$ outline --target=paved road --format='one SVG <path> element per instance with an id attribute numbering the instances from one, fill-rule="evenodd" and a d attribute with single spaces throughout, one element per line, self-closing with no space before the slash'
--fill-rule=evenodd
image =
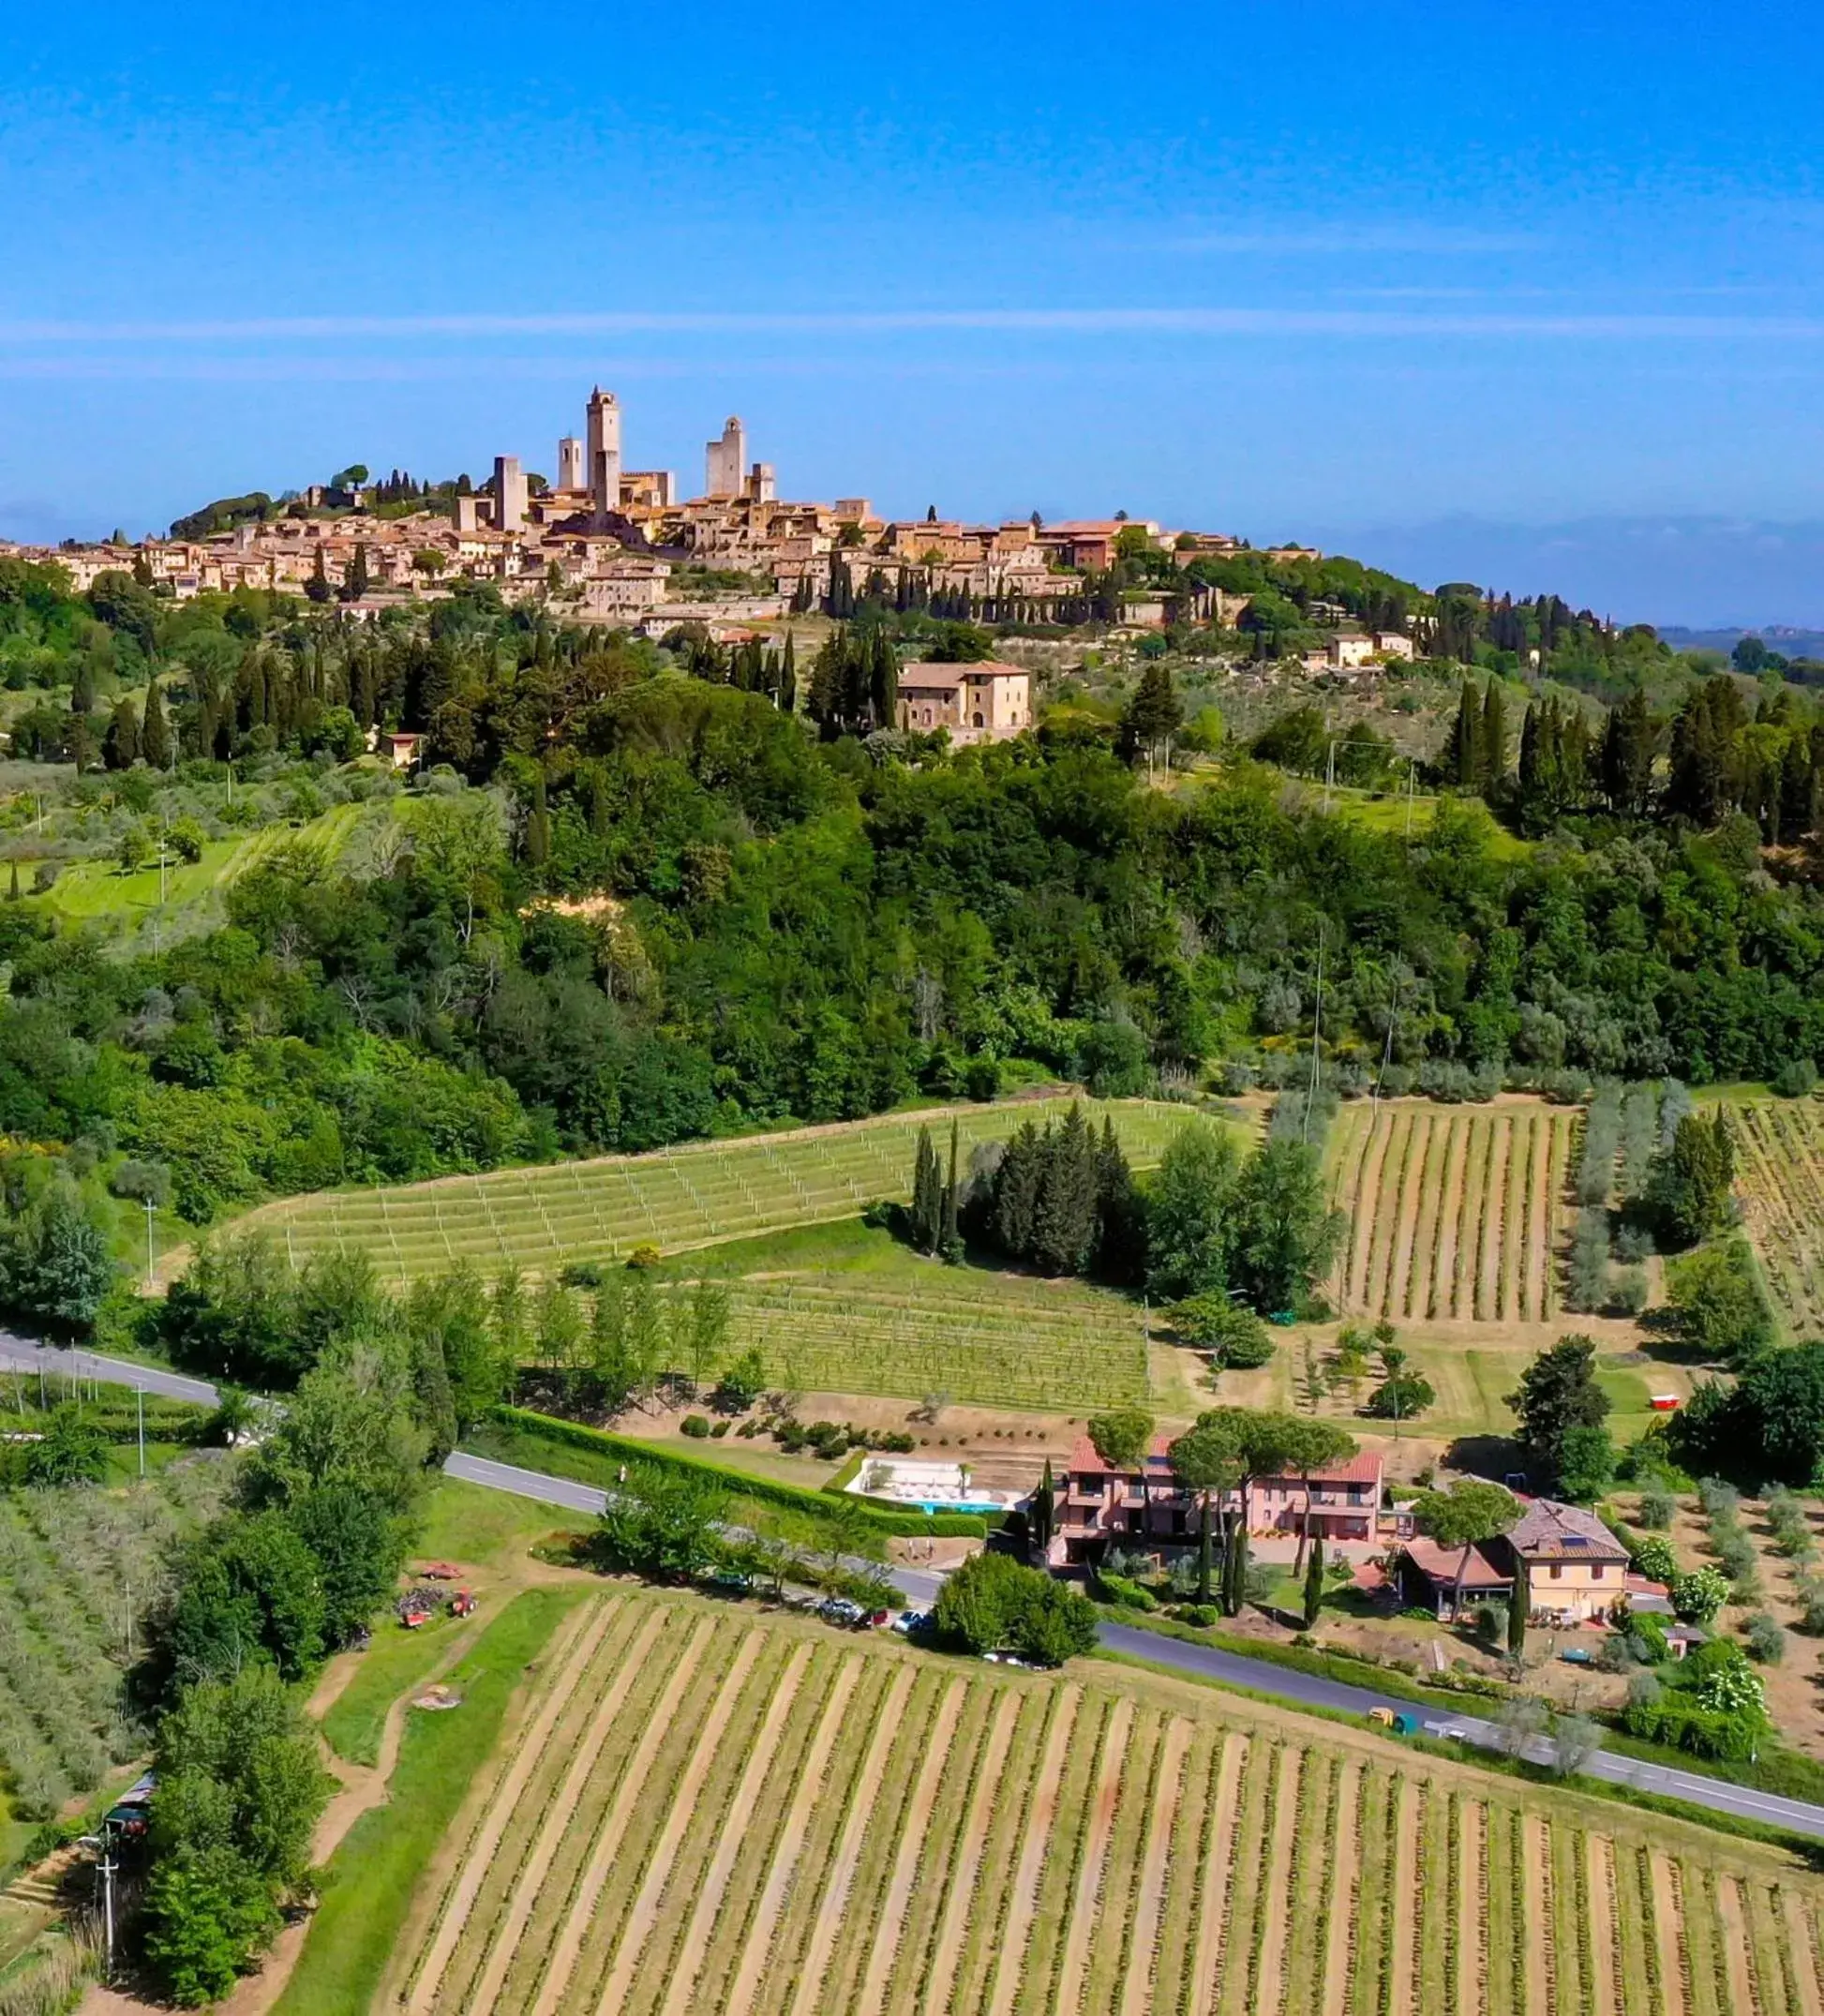
<path id="1" fill-rule="evenodd" d="M 0 1330 L 0 1370 L 76 1378 L 142 1388 L 147 1393 L 214 1406 L 218 1396 L 214 1384 L 153 1366 L 142 1366 L 93 1352 L 48 1345 Z"/>
<path id="2" fill-rule="evenodd" d="M 1201 1679 L 1224 1683 L 1302 1706 L 1361 1716 L 1377 1706 L 1446 1725 L 1473 1745 L 1495 1752 L 1506 1747 L 1496 1725 L 1477 1717 L 1419 1707 L 1402 1698 L 1139 1629 L 1103 1622 L 1099 1639 L 1104 1648 Z M 1824 1841 L 1824 1807 L 1765 1794 L 1714 1778 L 1599 1752 L 1584 1764 L 1585 1774 L 1608 1783 L 1665 1796 Z M 606 1492 L 564 1479 L 457 1453 L 445 1461 L 447 1474 L 574 1511 L 598 1514 L 606 1503 Z M 913 1604 L 928 1607 L 934 1600 L 943 1577 L 929 1572 L 900 1568 L 890 1571 L 892 1579 Z M 1555 1754 L 1549 1740 L 1539 1737 L 1525 1752 L 1531 1761 L 1549 1766 Z"/>

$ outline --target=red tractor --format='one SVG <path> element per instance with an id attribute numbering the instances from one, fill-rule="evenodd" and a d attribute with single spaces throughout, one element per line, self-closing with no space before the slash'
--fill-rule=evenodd
<path id="1" fill-rule="evenodd" d="M 472 1593 L 467 1590 L 457 1590 L 451 1598 L 449 1605 L 452 1616 L 459 1619 L 468 1617 L 474 1612 L 476 1605 Z"/>

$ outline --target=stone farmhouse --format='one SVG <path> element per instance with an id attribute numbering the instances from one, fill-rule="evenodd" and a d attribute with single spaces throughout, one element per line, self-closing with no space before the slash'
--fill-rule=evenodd
<path id="1" fill-rule="evenodd" d="M 960 746 L 1014 737 L 1031 725 L 1030 676 L 1024 667 L 992 661 L 975 664 L 914 663 L 902 669 L 899 687 L 899 723 L 903 728 L 923 733 L 948 728 L 951 742 Z"/>
<path id="2" fill-rule="evenodd" d="M 1457 1617 L 1459 1583 L 1464 1610 L 1488 1599 L 1512 1600 L 1518 1584 L 1524 1593 L 1531 1619 L 1562 1625 L 1604 1620 L 1622 1599 L 1664 1592 L 1629 1573 L 1629 1554 L 1592 1512 L 1549 1500 L 1530 1501 L 1519 1522 L 1507 1535 L 1464 1551 L 1416 1535 L 1405 1543 L 1398 1562 L 1398 1577 L 1407 1602 L 1431 1609 L 1444 1621 Z"/>

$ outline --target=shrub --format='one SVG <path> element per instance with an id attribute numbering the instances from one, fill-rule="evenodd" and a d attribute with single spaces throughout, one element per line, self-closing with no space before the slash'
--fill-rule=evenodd
<path id="1" fill-rule="evenodd" d="M 1635 1571 L 1649 1579 L 1669 1587 L 1679 1576 L 1678 1560 L 1668 1540 L 1655 1536 L 1643 1541 L 1634 1551 L 1632 1564 Z"/>
<path id="2" fill-rule="evenodd" d="M 1179 1606 L 1174 1613 L 1181 1621 L 1202 1628 L 1212 1628 L 1221 1620 L 1221 1611 L 1217 1605 L 1188 1604 Z"/>
<path id="3" fill-rule="evenodd" d="M 1669 1593 L 1675 1615 L 1682 1620 L 1708 1627 L 1730 1594 L 1727 1578 L 1714 1567 L 1703 1566 L 1688 1574 L 1676 1576 L 1670 1585 Z"/>
<path id="4" fill-rule="evenodd" d="M 1155 1611 L 1159 1605 L 1152 1593 L 1138 1584 L 1121 1575 L 1104 1570 L 1096 1576 L 1097 1593 L 1107 1603 L 1145 1612 Z"/>
<path id="5" fill-rule="evenodd" d="M 1800 1583 L 1798 1591 L 1801 1607 L 1801 1628 L 1810 1635 L 1824 1635 L 1824 1583 L 1814 1577 L 1808 1576 Z"/>
<path id="6" fill-rule="evenodd" d="M 1643 1491 L 1639 1499 L 1637 1516 L 1640 1526 L 1655 1531 L 1664 1531 L 1669 1528 L 1676 1515 L 1677 1501 L 1671 1494 L 1662 1489 L 1655 1488 Z"/>
<path id="7" fill-rule="evenodd" d="M 1697 1489 L 1700 1503 L 1707 1517 L 1712 1521 L 1733 1521 L 1737 1516 L 1741 1501 L 1739 1492 L 1724 1480 L 1712 1476 L 1700 1480 Z"/>
<path id="8" fill-rule="evenodd" d="M 934 1629 L 944 1641 L 978 1654 L 1009 1647 L 1038 1665 L 1051 1666 L 1094 1649 L 1097 1628 L 1094 1609 L 1083 1593 L 1002 1554 L 985 1553 L 973 1557 L 946 1579 L 934 1610 Z"/>
<path id="9" fill-rule="evenodd" d="M 1781 1098 L 1795 1098 L 1808 1097 L 1815 1089 L 1818 1082 L 1818 1071 L 1810 1058 L 1800 1057 L 1788 1060 L 1781 1065 L 1771 1081 L 1772 1090 Z"/>
<path id="10" fill-rule="evenodd" d="M 707 1439 L 710 1432 L 710 1424 L 707 1417 L 699 1414 L 693 1413 L 685 1416 L 680 1425 L 681 1433 L 693 1439 Z"/>
<path id="11" fill-rule="evenodd" d="M 1766 1611 L 1758 1611 L 1747 1620 L 1744 1629 L 1744 1636 L 1749 1655 L 1762 1665 L 1777 1665 L 1783 1659 L 1786 1647 L 1786 1634 L 1775 1619 Z"/>

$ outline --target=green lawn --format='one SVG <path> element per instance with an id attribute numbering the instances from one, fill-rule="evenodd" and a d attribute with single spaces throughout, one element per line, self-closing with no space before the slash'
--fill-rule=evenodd
<path id="1" fill-rule="evenodd" d="M 321 1902 L 293 1974 L 276 2008 L 280 2016 L 343 2016 L 375 2008 L 383 1974 L 396 1950 L 416 1888 L 477 1774 L 496 1749 L 512 1699 L 566 1611 L 589 1592 L 581 1588 L 527 1590 L 509 1605 L 449 1677 L 464 1700 L 456 1710 L 410 1717 L 386 1803 L 360 1817 L 323 1872 Z"/>
<path id="2" fill-rule="evenodd" d="M 377 1620 L 372 1645 L 360 1656 L 355 1675 L 321 1720 L 321 1729 L 333 1752 L 349 1761 L 370 1767 L 378 1763 L 382 1730 L 389 1709 L 401 1694 L 424 1680 L 445 1655 L 461 1621 L 443 1612 L 414 1632 L 407 1632 L 387 1615 Z"/>
<path id="3" fill-rule="evenodd" d="M 415 1558 L 426 1561 L 451 1560 L 463 1564 L 501 1569 L 511 1560 L 523 1557 L 535 1542 L 565 1526 L 568 1518 L 561 1509 L 519 1499 L 445 1476 L 438 1481 L 429 1495 L 414 1548 Z"/>

